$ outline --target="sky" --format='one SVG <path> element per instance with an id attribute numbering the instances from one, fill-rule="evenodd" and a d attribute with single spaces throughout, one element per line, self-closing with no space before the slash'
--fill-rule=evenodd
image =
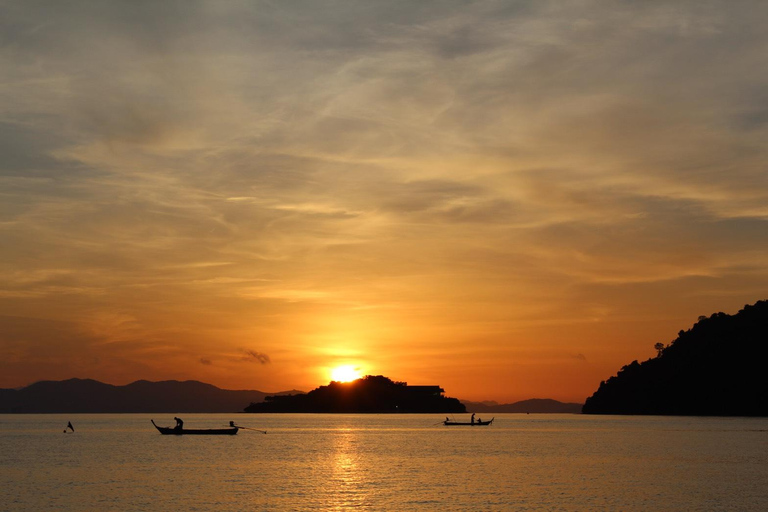
<path id="1" fill-rule="evenodd" d="M 757 1 L 238 1 L 0 1 L 0 387 L 21 387 L 39 380 L 91 378 L 118 385 L 140 380 L 201 380 L 227 389 L 306 390 L 328 383 L 332 369 L 340 365 L 416 385 L 440 384 L 454 398 L 508 402 L 536 397 L 581 402 L 623 365 L 654 356 L 654 343 L 669 343 L 701 315 L 736 311 L 768 296 L 768 3 Z"/>

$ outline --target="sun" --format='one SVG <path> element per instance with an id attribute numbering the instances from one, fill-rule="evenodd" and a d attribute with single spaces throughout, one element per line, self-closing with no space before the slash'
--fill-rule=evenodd
<path id="1" fill-rule="evenodd" d="M 331 374 L 331 380 L 339 382 L 349 382 L 358 379 L 362 377 L 358 368 L 356 368 L 350 365 L 343 365 L 332 369 Z"/>

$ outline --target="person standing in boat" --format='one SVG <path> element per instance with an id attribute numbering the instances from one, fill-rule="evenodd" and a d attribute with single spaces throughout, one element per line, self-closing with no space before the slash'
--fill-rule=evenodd
<path id="1" fill-rule="evenodd" d="M 183 429 L 183 420 L 178 417 L 174 417 L 174 419 L 176 422 L 175 430 L 176 429 L 180 430 Z"/>
<path id="2" fill-rule="evenodd" d="M 472 413 L 471 418 L 471 425 L 474 425 L 475 421 L 475 413 Z"/>

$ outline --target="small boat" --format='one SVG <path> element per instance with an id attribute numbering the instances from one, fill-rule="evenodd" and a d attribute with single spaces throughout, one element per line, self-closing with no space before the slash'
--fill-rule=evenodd
<path id="1" fill-rule="evenodd" d="M 495 417 L 490 420 L 485 421 L 465 422 L 450 421 L 446 419 L 443 423 L 446 426 L 485 426 L 489 425 L 494 421 Z"/>
<path id="2" fill-rule="evenodd" d="M 169 427 L 161 427 L 156 425 L 152 419 L 152 423 L 159 432 L 163 435 L 236 435 L 240 427 L 234 426 L 230 428 L 214 429 L 189 429 Z"/>

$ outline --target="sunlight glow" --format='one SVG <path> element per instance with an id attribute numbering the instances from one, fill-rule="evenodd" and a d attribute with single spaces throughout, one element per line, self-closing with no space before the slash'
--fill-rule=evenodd
<path id="1" fill-rule="evenodd" d="M 361 378 L 362 376 L 358 368 L 354 367 L 350 365 L 344 365 L 332 369 L 331 374 L 331 380 L 339 382 L 349 382 Z"/>

